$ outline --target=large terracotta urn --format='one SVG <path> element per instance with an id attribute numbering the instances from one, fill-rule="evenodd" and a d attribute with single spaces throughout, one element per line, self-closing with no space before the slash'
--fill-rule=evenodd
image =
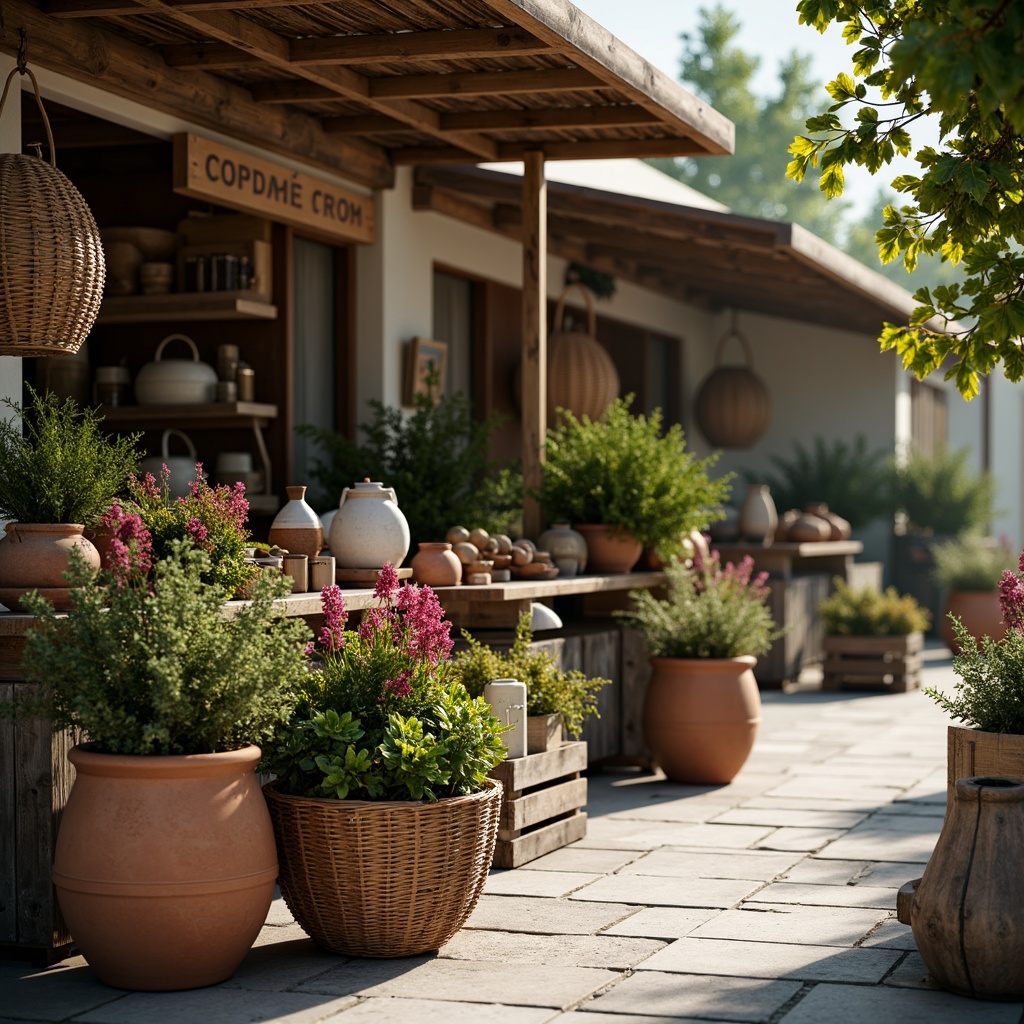
<path id="1" fill-rule="evenodd" d="M 953 653 L 958 653 L 961 649 L 955 638 L 949 614 L 955 615 L 979 645 L 984 635 L 996 640 L 1002 639 L 1005 631 L 997 592 L 987 592 L 951 590 L 948 594 L 944 610 L 939 623 L 939 630 L 942 641 Z"/>
<path id="2" fill-rule="evenodd" d="M 380 569 L 386 562 L 397 568 L 407 556 L 411 541 L 408 523 L 398 505 L 397 492 L 379 482 L 367 479 L 343 490 L 337 511 L 330 525 L 329 546 L 339 569 Z"/>
<path id="3" fill-rule="evenodd" d="M 730 782 L 744 764 L 753 746 L 761 719 L 761 704 L 757 684 L 752 670 L 757 659 L 751 655 L 725 659 L 688 659 L 655 657 L 651 659 L 653 671 L 646 694 L 643 715 L 644 736 L 655 760 L 671 781 L 698 784 L 724 784 Z"/>
<path id="4" fill-rule="evenodd" d="M 68 929 L 88 963 L 103 982 L 116 988 L 153 991 L 187 989 L 222 983 L 236 971 L 259 933 L 272 901 L 278 868 L 271 820 L 254 771 L 262 752 L 254 746 L 223 753 L 175 756 L 131 756 L 96 753 L 77 745 L 68 756 L 78 772 L 59 827 L 52 877 Z"/>
<path id="5" fill-rule="evenodd" d="M 600 524 L 576 524 L 574 528 L 585 540 L 587 551 L 587 566 L 592 573 L 603 573 L 612 574 L 629 572 L 640 558 L 643 552 L 643 545 L 631 535 L 613 527 Z"/>
<path id="6" fill-rule="evenodd" d="M 897 904 L 899 920 L 911 926 L 919 953 L 935 982 L 952 992 L 980 999 L 1020 1001 L 1024 996 L 1024 873 L 1020 869 L 1020 855 L 1024 845 L 1024 780 L 985 776 L 958 779 L 935 849 L 920 881 L 901 888 Z"/>
<path id="7" fill-rule="evenodd" d="M 25 611 L 20 599 L 31 590 L 37 590 L 52 603 L 57 610 L 69 610 L 70 606 L 68 585 L 62 574 L 67 570 L 70 551 L 76 548 L 91 567 L 99 568 L 101 563 L 99 551 L 83 534 L 83 524 L 45 524 L 11 523 L 6 526 L 6 535 L 0 542 L 0 603 L 13 610 Z"/>

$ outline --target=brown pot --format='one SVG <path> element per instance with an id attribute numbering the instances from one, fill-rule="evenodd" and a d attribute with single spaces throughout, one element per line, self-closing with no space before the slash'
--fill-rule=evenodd
<path id="1" fill-rule="evenodd" d="M 730 782 L 743 765 L 753 747 L 761 717 L 761 701 L 752 669 L 757 660 L 752 655 L 726 659 L 651 658 L 653 671 L 646 695 L 643 714 L 644 735 L 655 761 L 671 781 L 704 784 L 724 784 Z"/>
<path id="2" fill-rule="evenodd" d="M 959 994 L 988 1000 L 1018 1000 L 1024 997 L 1024 875 L 1020 870 L 1020 852 L 1024 847 L 1024 782 L 1000 777 L 959 778 L 937 843 L 916 891 L 900 890 L 900 920 L 911 925 L 917 947 L 932 978 L 942 987 Z"/>
<path id="3" fill-rule="evenodd" d="M 617 530 L 613 527 L 600 524 L 576 524 L 573 528 L 585 538 L 588 553 L 587 568 L 592 573 L 628 573 L 642 556 L 643 545 L 629 534 Z"/>
<path id="4" fill-rule="evenodd" d="M 61 820 L 52 874 L 63 916 L 84 957 L 102 981 L 117 988 L 152 991 L 186 989 L 216 984 L 229 978 L 239 966 L 263 925 L 272 899 L 278 870 L 271 822 L 253 770 L 262 752 L 254 746 L 223 753 L 182 756 L 128 756 L 100 754 L 75 746 L 68 755 L 78 773 Z"/>
<path id="5" fill-rule="evenodd" d="M 982 637 L 986 635 L 996 640 L 1003 638 L 1005 629 L 999 604 L 998 592 L 984 592 L 951 590 L 948 595 L 944 611 L 939 624 L 940 635 L 943 642 L 953 653 L 958 653 L 960 648 L 955 639 L 949 613 L 954 614 L 960 619 L 963 625 L 979 644 Z"/>
<path id="6" fill-rule="evenodd" d="M 72 549 L 78 549 L 91 567 L 100 568 L 100 556 L 95 546 L 83 536 L 84 525 L 80 524 L 39 524 L 11 523 L 6 526 L 6 535 L 0 542 L 0 603 L 14 610 L 25 611 L 20 599 L 27 592 L 35 589 L 48 598 L 57 610 L 69 610 L 68 582 L 62 576 L 67 569 L 69 554 Z"/>
<path id="7" fill-rule="evenodd" d="M 433 587 L 458 585 L 462 582 L 463 564 L 458 555 L 453 552 L 451 544 L 446 542 L 420 542 L 418 546 L 418 552 L 410 562 L 415 582 Z"/>

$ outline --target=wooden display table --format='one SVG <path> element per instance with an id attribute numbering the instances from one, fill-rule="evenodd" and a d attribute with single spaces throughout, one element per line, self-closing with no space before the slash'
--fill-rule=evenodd
<path id="1" fill-rule="evenodd" d="M 778 575 L 787 580 L 793 578 L 794 572 L 805 571 L 824 572 L 847 579 L 855 556 L 863 552 L 863 542 L 846 540 L 842 541 L 796 542 L 780 542 L 766 546 L 750 543 L 715 543 L 711 546 L 720 553 L 723 563 L 727 561 L 738 562 L 748 555 L 754 559 L 756 569 Z"/>

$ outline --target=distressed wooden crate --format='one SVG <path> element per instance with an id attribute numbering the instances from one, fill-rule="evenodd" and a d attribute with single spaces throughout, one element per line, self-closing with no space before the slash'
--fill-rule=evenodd
<path id="1" fill-rule="evenodd" d="M 915 632 L 905 636 L 885 637 L 841 636 L 828 636 L 824 638 L 825 660 L 823 666 L 823 690 L 835 691 L 846 685 L 887 685 L 891 692 L 903 692 L 920 686 L 924 640 L 923 632 Z"/>
<path id="2" fill-rule="evenodd" d="M 501 868 L 517 867 L 584 837 L 586 833 L 586 813 L 582 811 L 587 799 L 587 782 L 580 774 L 587 766 L 587 742 L 568 742 L 548 751 L 506 761 L 496 767 L 489 775 L 503 784 L 501 814 L 493 866 Z"/>

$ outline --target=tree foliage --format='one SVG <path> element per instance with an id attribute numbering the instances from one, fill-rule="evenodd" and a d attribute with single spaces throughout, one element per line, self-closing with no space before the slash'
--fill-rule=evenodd
<path id="1" fill-rule="evenodd" d="M 939 147 L 924 146 L 914 154 L 922 173 L 897 176 L 892 184 L 909 202 L 887 206 L 876 239 L 882 261 L 901 259 L 912 272 L 920 255 L 937 253 L 953 265 L 964 262 L 965 281 L 916 291 L 917 306 L 907 325 L 886 324 L 879 341 L 883 350 L 895 349 L 907 367 L 923 378 L 953 357 L 946 374 L 968 400 L 979 392 L 979 378 L 1000 364 L 1014 383 L 1024 377 L 1024 256 L 1020 250 L 1024 237 L 1024 144 L 1024 80 L 1019 73 L 1019 57 L 1024 45 L 1024 4 L 1001 0 L 799 0 L 800 21 L 824 32 L 833 21 L 842 24 L 847 43 L 855 46 L 853 75 L 841 73 L 827 86 L 834 103 L 806 122 L 808 133 L 793 140 L 788 176 L 799 182 L 811 168 L 819 169 L 821 190 L 829 197 L 842 196 L 845 166 L 857 164 L 876 174 L 898 154 L 909 155 L 914 145 L 909 129 L 928 113 L 939 114 Z M 855 110 L 853 127 L 846 127 L 839 116 Z"/>

